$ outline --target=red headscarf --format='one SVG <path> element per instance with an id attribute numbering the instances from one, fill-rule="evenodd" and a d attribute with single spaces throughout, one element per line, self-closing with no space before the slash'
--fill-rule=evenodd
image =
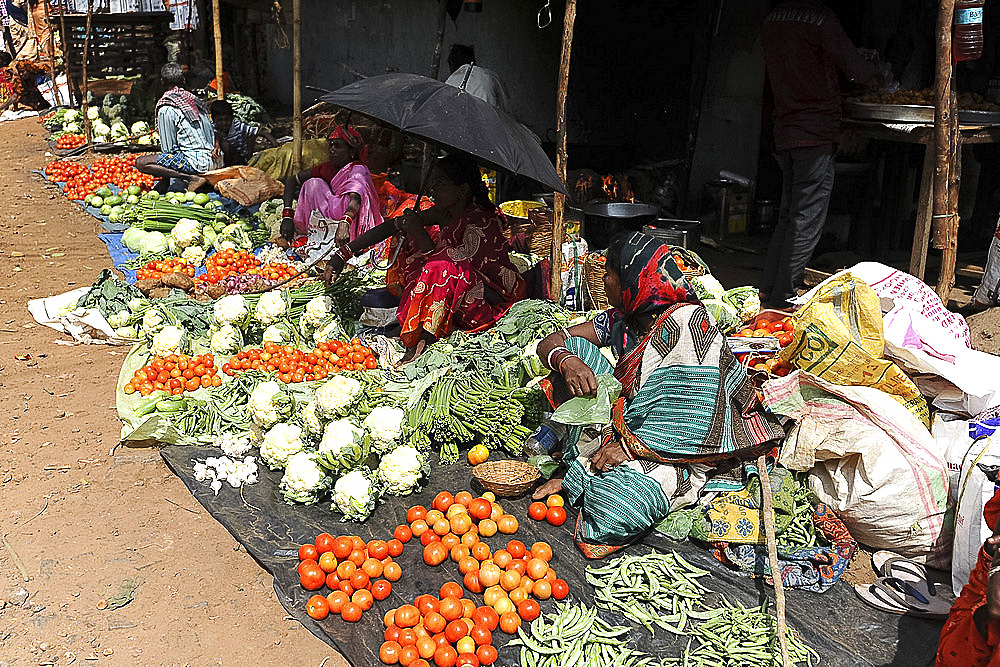
<path id="1" fill-rule="evenodd" d="M 341 139 L 357 152 L 357 161 L 363 164 L 367 163 L 367 150 L 361 135 L 356 129 L 345 125 L 338 125 L 329 137 L 330 140 Z"/>

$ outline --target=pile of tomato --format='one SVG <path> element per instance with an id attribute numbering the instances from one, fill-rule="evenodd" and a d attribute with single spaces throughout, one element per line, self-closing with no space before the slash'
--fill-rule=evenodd
<path id="1" fill-rule="evenodd" d="M 170 258 L 168 259 L 151 261 L 136 271 L 137 280 L 150 279 L 159 279 L 165 274 L 169 273 L 180 272 L 192 278 L 195 272 L 195 267 L 179 258 Z"/>
<path id="2" fill-rule="evenodd" d="M 232 376 L 244 370 L 257 369 L 269 372 L 277 372 L 278 379 L 286 383 L 294 383 L 324 379 L 329 374 L 347 370 L 354 371 L 377 369 L 377 359 L 372 350 L 361 343 L 359 339 L 354 339 L 349 343 L 334 341 L 321 343 L 309 353 L 294 347 L 282 345 L 271 342 L 265 344 L 263 348 L 245 350 L 232 357 L 222 368 L 222 372 Z"/>
<path id="3" fill-rule="evenodd" d="M 402 577 L 402 568 L 392 560 L 403 552 L 403 544 L 398 540 L 372 540 L 367 543 L 358 536 L 334 537 L 327 532 L 316 536 L 314 543 L 300 545 L 298 571 L 300 583 L 307 591 L 319 591 L 325 586 L 332 591 L 327 595 L 315 594 L 307 601 L 307 613 L 316 620 L 322 620 L 332 613 L 340 615 L 344 621 L 357 622 L 376 600 L 383 600 L 392 592 L 392 584 Z"/>
<path id="4" fill-rule="evenodd" d="M 68 149 L 75 149 L 88 143 L 84 134 L 71 134 L 67 133 L 59 136 L 56 141 L 56 148 L 65 150 Z"/>
<path id="5" fill-rule="evenodd" d="M 732 335 L 738 337 L 776 337 L 781 347 L 785 347 L 792 343 L 794 339 L 794 324 L 790 317 L 786 317 L 772 322 L 762 322 L 757 325 L 757 328 L 745 328 Z"/>
<path id="6" fill-rule="evenodd" d="M 259 275 L 272 281 L 282 281 L 296 276 L 299 272 L 295 267 L 290 264 L 281 262 L 276 262 L 252 268 L 247 271 L 248 274 Z"/>
<path id="7" fill-rule="evenodd" d="M 528 511 L 529 517 L 537 521 L 546 520 L 550 525 L 559 526 L 566 522 L 567 514 L 564 507 L 564 500 L 562 496 L 558 494 L 550 494 L 544 503 L 539 501 L 534 502 L 529 505 Z"/>
<path id="8" fill-rule="evenodd" d="M 248 273 L 253 269 L 261 266 L 261 262 L 250 251 L 227 249 L 214 253 L 205 260 L 206 272 L 194 280 L 197 286 L 208 284 L 213 286 L 223 280 L 228 276 L 243 273 Z"/>
<path id="9" fill-rule="evenodd" d="M 173 395 L 179 395 L 187 391 L 194 391 L 200 388 L 219 387 L 222 381 L 216 368 L 213 355 L 209 354 L 194 356 L 172 354 L 165 357 L 153 359 L 150 364 L 137 370 L 132 380 L 124 386 L 124 393 L 131 394 L 138 391 L 145 397 L 158 390 L 168 391 Z"/>
<path id="10" fill-rule="evenodd" d="M 67 160 L 58 160 L 48 163 L 44 170 L 48 180 L 54 182 L 64 182 L 63 191 L 71 200 L 83 200 L 88 194 L 92 194 L 101 187 L 113 184 L 124 191 L 134 184 L 144 192 L 153 186 L 156 178 L 140 172 L 134 167 L 136 156 L 121 157 L 115 156 L 101 156 L 89 167 Z"/>

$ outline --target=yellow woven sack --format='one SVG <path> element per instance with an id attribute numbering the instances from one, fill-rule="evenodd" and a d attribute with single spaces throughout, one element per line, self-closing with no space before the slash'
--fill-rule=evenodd
<path id="1" fill-rule="evenodd" d="M 794 314 L 795 336 L 793 343 L 782 350 L 781 358 L 799 368 L 830 383 L 845 386 L 869 386 L 890 394 L 908 409 L 929 428 L 929 414 L 926 401 L 906 374 L 892 362 L 882 358 L 884 349 L 881 308 L 879 298 L 869 286 L 848 272 L 822 287 L 809 302 Z"/>

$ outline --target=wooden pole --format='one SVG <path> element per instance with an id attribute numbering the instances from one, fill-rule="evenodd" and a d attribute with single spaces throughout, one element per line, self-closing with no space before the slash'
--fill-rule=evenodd
<path id="1" fill-rule="evenodd" d="M 437 32 L 430 73 L 430 78 L 436 79 L 439 75 L 446 25 L 448 5 L 448 0 L 439 0 L 440 8 Z"/>
<path id="2" fill-rule="evenodd" d="M 563 24 L 563 33 L 559 71 L 556 112 L 557 116 L 557 139 L 556 170 L 561 180 L 565 183 L 567 174 L 567 146 L 566 103 L 568 92 L 570 65 L 574 27 L 576 15 L 576 0 L 567 0 Z M 565 234 L 565 214 L 566 196 L 556 191 L 554 196 L 553 235 L 551 254 L 551 290 L 554 299 L 560 303 L 562 296 L 562 280 L 561 276 L 562 254 L 562 245 Z"/>
<path id="3" fill-rule="evenodd" d="M 92 140 L 91 123 L 88 114 L 88 95 L 89 91 L 88 74 L 88 68 L 89 48 L 91 35 L 93 8 L 93 0 L 88 0 L 82 60 L 82 75 L 83 97 L 81 107 L 84 119 L 84 124 L 85 136 L 87 141 L 86 148 L 88 155 L 91 151 L 93 145 Z"/>
<path id="4" fill-rule="evenodd" d="M 952 46 L 951 33 L 955 0 L 941 0 L 937 23 L 935 81 L 934 85 L 935 101 L 935 159 L 933 217 L 933 246 L 942 250 L 942 259 L 936 292 L 946 304 L 953 284 L 957 248 L 956 225 L 951 224 L 956 212 L 950 207 L 949 184 L 951 173 L 952 142 L 954 137 L 952 126 L 957 122 L 951 106 L 952 90 Z"/>
<path id="5" fill-rule="evenodd" d="M 775 517 L 773 507 L 773 495 L 770 478 L 768 473 L 766 456 L 762 455 L 757 460 L 758 473 L 761 485 L 762 507 L 762 521 L 765 531 L 769 564 L 773 584 L 775 591 L 776 604 L 777 634 L 783 667 L 792 667 L 788 651 L 785 603 L 783 584 L 776 546 L 776 538 Z"/>
<path id="6" fill-rule="evenodd" d="M 59 0 L 60 16 L 60 32 L 61 44 L 67 80 L 67 88 L 69 100 L 69 106 L 75 107 L 73 89 L 73 82 L 70 65 L 69 54 L 69 44 L 70 38 L 66 28 L 65 15 L 67 11 L 67 7 L 66 0 Z"/>
<path id="7" fill-rule="evenodd" d="M 53 30 L 50 18 L 49 5 L 48 0 L 40 0 L 43 3 L 44 15 L 48 32 L 47 47 L 53 85 L 53 97 L 57 106 L 62 106 L 62 97 L 58 86 L 55 56 L 54 39 Z"/>
<path id="8" fill-rule="evenodd" d="M 293 0 L 292 6 L 293 12 L 293 149 L 293 169 L 295 174 L 301 170 L 302 158 L 302 111 L 301 88 L 301 31 L 300 0 Z"/>
<path id="9" fill-rule="evenodd" d="M 212 0 L 214 49 L 217 95 L 217 99 L 222 101 L 225 97 L 224 88 L 224 74 L 220 10 L 220 0 Z"/>

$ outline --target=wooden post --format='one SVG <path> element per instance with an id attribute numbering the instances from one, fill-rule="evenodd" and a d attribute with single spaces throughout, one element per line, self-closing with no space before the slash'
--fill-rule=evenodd
<path id="1" fill-rule="evenodd" d="M 67 88 L 69 100 L 69 106 L 73 107 L 75 106 L 73 90 L 73 81 L 69 59 L 69 43 L 70 39 L 66 28 L 65 15 L 67 11 L 67 5 L 66 0 L 59 0 L 60 16 L 60 32 L 61 44 L 67 80 Z"/>
<path id="2" fill-rule="evenodd" d="M 225 97 L 224 88 L 224 75 L 220 10 L 220 0 L 212 0 L 213 25 L 214 50 L 217 93 L 217 99 L 222 101 Z"/>
<path id="3" fill-rule="evenodd" d="M 557 95 L 556 172 L 565 184 L 567 173 L 567 148 L 566 103 L 568 92 L 570 65 L 574 27 L 576 15 L 576 0 L 567 0 L 565 10 Z M 565 234 L 565 214 L 566 196 L 556 191 L 554 195 L 553 234 L 551 253 L 551 291 L 556 303 L 561 302 L 562 292 L 561 266 L 562 262 L 562 245 Z"/>
<path id="4" fill-rule="evenodd" d="M 87 97 L 89 92 L 88 73 L 88 66 L 89 48 L 91 35 L 93 7 L 93 0 L 88 0 L 82 60 L 82 86 L 83 88 L 81 110 L 84 117 L 84 125 L 85 135 L 87 142 L 87 154 L 91 152 L 93 147 L 91 127 L 91 123 L 87 114 L 89 106 Z"/>
<path id="5" fill-rule="evenodd" d="M 935 148 L 934 197 L 933 206 L 933 246 L 942 250 L 942 259 L 936 292 L 946 304 L 953 282 L 957 248 L 957 234 L 953 233 L 952 217 L 957 213 L 950 207 L 949 186 L 951 172 L 952 142 L 954 135 L 952 127 L 957 121 L 951 105 L 952 93 L 952 45 L 951 34 L 955 0 L 941 0 L 937 24 L 935 81 L 934 85 L 935 101 L 935 126 L 934 130 Z"/>
<path id="6" fill-rule="evenodd" d="M 440 8 L 438 26 L 430 73 L 430 78 L 436 79 L 439 75 L 446 26 L 448 5 L 448 0 L 439 0 Z"/>
<path id="7" fill-rule="evenodd" d="M 43 3 L 44 15 L 49 35 L 47 48 L 53 85 L 53 97 L 57 107 L 62 105 L 62 97 L 58 86 L 55 56 L 53 28 L 51 23 L 48 0 L 40 0 Z"/>
<path id="8" fill-rule="evenodd" d="M 301 88 L 301 29 L 300 0 L 293 0 L 292 6 L 293 12 L 293 137 L 293 172 L 297 173 L 301 170 L 302 158 L 302 111 Z"/>

